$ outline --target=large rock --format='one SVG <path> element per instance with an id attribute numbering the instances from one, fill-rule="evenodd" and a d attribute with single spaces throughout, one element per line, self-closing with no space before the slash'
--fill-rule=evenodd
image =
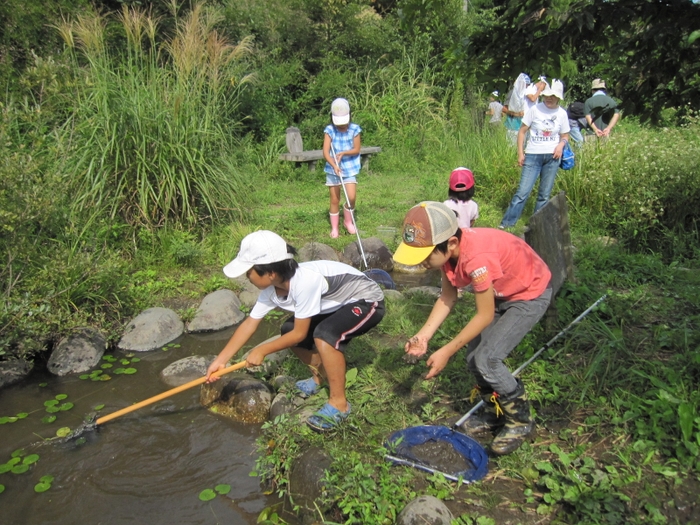
<path id="1" fill-rule="evenodd" d="M 240 423 L 262 423 L 269 418 L 271 402 L 271 393 L 266 384 L 245 374 L 230 374 L 213 383 L 201 385 L 200 402 L 211 411 Z"/>
<path id="2" fill-rule="evenodd" d="M 294 395 L 290 392 L 279 392 L 272 401 L 270 409 L 269 418 L 272 420 L 278 416 L 285 414 L 291 414 L 298 410 L 304 403 L 304 399 L 299 396 Z"/>
<path id="3" fill-rule="evenodd" d="M 301 262 L 320 260 L 340 261 L 338 255 L 333 248 L 325 244 L 313 242 L 311 242 L 304 245 L 298 252 L 298 260 Z"/>
<path id="4" fill-rule="evenodd" d="M 106 338 L 98 331 L 92 328 L 84 328 L 60 341 L 48 360 L 47 367 L 50 373 L 60 376 L 64 376 L 69 374 L 86 372 L 97 365 L 103 356 L 107 346 Z"/>
<path id="5" fill-rule="evenodd" d="M 443 502 L 437 498 L 429 495 L 425 495 L 417 498 L 410 502 L 401 512 L 397 517 L 395 524 L 398 525 L 450 525 L 453 519 L 453 515 Z"/>
<path id="6" fill-rule="evenodd" d="M 289 493 L 295 505 L 299 505 L 301 509 L 313 513 L 317 511 L 317 505 L 324 493 L 325 489 L 323 480 L 325 475 L 325 471 L 330 468 L 332 461 L 330 456 L 322 449 L 313 447 L 303 452 L 292 464 L 289 480 Z"/>
<path id="7" fill-rule="evenodd" d="M 220 289 L 206 296 L 203 300 L 195 314 L 194 318 L 188 324 L 187 331 L 191 333 L 213 331 L 221 330 L 239 323 L 246 317 L 240 309 L 241 303 L 239 299 L 233 291 L 226 289 Z"/>
<path id="8" fill-rule="evenodd" d="M 393 258 L 391 253 L 383 241 L 376 237 L 371 237 L 366 239 L 362 239 L 362 246 L 368 267 L 384 270 L 388 272 L 392 271 L 394 266 Z M 352 265 L 359 268 L 364 266 L 364 262 L 360 251 L 358 242 L 354 241 L 345 247 L 343 251 L 343 255 L 350 260 Z"/>
<path id="9" fill-rule="evenodd" d="M 216 356 L 212 355 L 208 356 L 191 356 L 175 361 L 162 370 L 160 375 L 163 382 L 172 387 L 176 387 L 199 378 L 205 375 L 208 367 Z"/>
<path id="10" fill-rule="evenodd" d="M 129 323 L 117 346 L 121 349 L 127 351 L 148 351 L 160 348 L 177 338 L 184 332 L 184 324 L 173 310 L 157 307 L 145 310 Z"/>
<path id="11" fill-rule="evenodd" d="M 404 290 L 402 294 L 406 295 L 423 294 L 428 295 L 434 297 L 439 297 L 441 293 L 441 289 L 439 287 L 429 286 L 419 286 L 417 287 L 409 288 Z"/>
<path id="12" fill-rule="evenodd" d="M 0 388 L 2 388 L 17 383 L 29 375 L 33 367 L 33 363 L 27 361 L 22 359 L 15 359 L 17 360 L 0 361 Z"/>
<path id="13" fill-rule="evenodd" d="M 260 290 L 249 281 L 245 275 L 233 279 L 243 290 L 237 294 L 241 303 L 247 307 L 252 308 L 255 304 L 260 293 Z"/>

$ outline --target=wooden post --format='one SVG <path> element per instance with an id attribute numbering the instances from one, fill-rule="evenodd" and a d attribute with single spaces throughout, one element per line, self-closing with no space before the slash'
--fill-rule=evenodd
<path id="1" fill-rule="evenodd" d="M 286 129 L 286 143 L 289 153 L 299 153 L 303 152 L 303 141 L 299 129 L 295 127 L 290 127 Z"/>

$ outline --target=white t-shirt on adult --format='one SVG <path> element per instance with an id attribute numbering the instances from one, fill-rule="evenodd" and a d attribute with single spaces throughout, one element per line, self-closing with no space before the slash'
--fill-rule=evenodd
<path id="1" fill-rule="evenodd" d="M 533 154 L 553 153 L 560 140 L 560 134 L 565 133 L 569 133 L 570 128 L 566 111 L 560 107 L 553 109 L 548 108 L 544 103 L 538 103 L 525 113 L 522 123 L 529 127 L 529 139 L 524 153 Z"/>
<path id="2" fill-rule="evenodd" d="M 384 297 L 383 292 L 376 282 L 363 273 L 351 266 L 338 262 L 320 260 L 300 263 L 295 275 L 290 279 L 290 288 L 287 296 L 281 297 L 277 295 L 275 287 L 271 286 L 261 291 L 257 301 L 249 316 L 255 319 L 261 319 L 268 313 L 277 307 L 294 313 L 295 318 L 304 319 L 320 314 L 332 313 L 346 304 L 363 300 L 370 302 L 381 301 Z"/>

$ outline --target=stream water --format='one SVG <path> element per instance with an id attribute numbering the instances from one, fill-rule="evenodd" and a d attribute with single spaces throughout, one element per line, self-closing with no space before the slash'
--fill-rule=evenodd
<path id="1" fill-rule="evenodd" d="M 0 495 L 0 523 L 13 525 L 74 524 L 202 524 L 253 525 L 262 509 L 279 502 L 275 497 L 263 494 L 257 478 L 249 476 L 256 462 L 255 442 L 261 426 L 237 424 L 203 409 L 199 403 L 200 387 L 196 387 L 85 432 L 82 440 L 63 443 L 41 441 L 55 436 L 58 428 L 78 428 L 85 416 L 102 404 L 99 415 L 105 415 L 171 389 L 160 378 L 160 372 L 170 363 L 191 355 L 217 355 L 233 332 L 232 328 L 211 334 L 184 335 L 165 351 L 159 350 L 132 354 L 140 360 L 128 366 L 138 369 L 133 375 L 111 375 L 111 381 L 82 380 L 77 376 L 57 377 L 40 370 L 19 384 L 0 390 L 0 417 L 15 417 L 19 414 L 29 414 L 14 422 L 0 425 L 0 465 L 11 460 L 14 451 L 23 461 L 34 453 L 40 457 L 24 473 L 0 472 L 0 484 L 6 488 Z M 435 275 L 402 276 L 398 287 L 435 285 Z M 199 493 L 221 484 L 231 486 L 230 492 L 206 502 L 199 500 Z M 255 345 L 278 332 L 275 325 L 264 323 L 250 343 Z M 55 399 L 64 396 L 57 405 L 74 404 L 69 410 L 47 413 L 45 403 Z M 50 488 L 38 494 L 34 489 L 44 475 L 53 477 Z M 112 355 L 119 360 L 132 355 L 117 351 Z M 41 419 L 54 415 L 56 420 L 47 424 Z"/>

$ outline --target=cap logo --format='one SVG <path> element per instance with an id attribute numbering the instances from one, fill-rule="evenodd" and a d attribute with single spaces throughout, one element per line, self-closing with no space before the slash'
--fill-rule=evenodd
<path id="1" fill-rule="evenodd" d="M 414 242 L 416 237 L 416 230 L 415 226 L 411 224 L 407 224 L 404 228 L 403 239 L 406 244 L 410 244 Z"/>

